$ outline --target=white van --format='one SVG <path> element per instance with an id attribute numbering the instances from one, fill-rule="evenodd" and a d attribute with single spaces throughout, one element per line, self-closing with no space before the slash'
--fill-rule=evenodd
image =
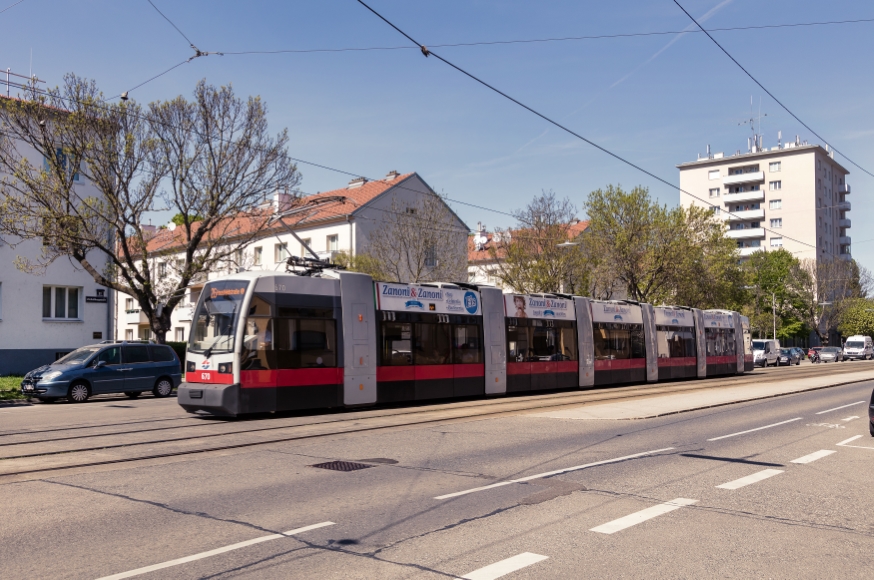
<path id="1" fill-rule="evenodd" d="M 780 347 L 779 341 L 771 339 L 752 340 L 752 347 L 754 358 L 754 365 L 763 367 L 768 366 L 777 366 Z"/>
<path id="2" fill-rule="evenodd" d="M 850 359 L 869 360 L 874 358 L 874 342 L 870 336 L 856 335 L 848 338 L 844 344 L 843 355 L 844 360 Z"/>

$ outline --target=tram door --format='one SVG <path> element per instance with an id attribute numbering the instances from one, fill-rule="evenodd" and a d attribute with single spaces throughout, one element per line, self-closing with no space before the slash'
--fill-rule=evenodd
<path id="1" fill-rule="evenodd" d="M 707 359 L 706 344 L 704 326 L 704 315 L 702 310 L 698 309 L 693 309 L 693 314 L 695 325 L 695 339 L 697 358 L 697 378 L 706 378 L 707 374 Z"/>
<path id="2" fill-rule="evenodd" d="M 644 325 L 644 337 L 646 345 L 645 349 L 646 369 L 646 381 L 650 383 L 658 381 L 658 353 L 654 309 L 651 304 L 641 303 L 640 306 L 642 318 Z"/>
<path id="3" fill-rule="evenodd" d="M 340 272 L 340 280 L 343 329 L 343 360 L 344 364 L 343 385 L 343 404 L 348 405 L 374 404 L 377 400 L 376 373 L 377 352 L 376 337 L 374 324 L 375 310 L 373 299 L 373 282 L 371 277 L 365 274 L 346 272 Z"/>
<path id="4" fill-rule="evenodd" d="M 480 288 L 484 321 L 485 371 L 485 394 L 502 394 L 507 392 L 506 347 L 506 336 L 504 328 L 504 301 L 503 294 L 499 288 Z"/>
<path id="5" fill-rule="evenodd" d="M 595 373 L 594 368 L 594 356 L 593 333 L 591 310 L 590 304 L 588 298 L 580 297 L 574 297 L 574 301 L 576 313 L 579 360 L 579 387 L 589 387 L 594 386 Z"/>

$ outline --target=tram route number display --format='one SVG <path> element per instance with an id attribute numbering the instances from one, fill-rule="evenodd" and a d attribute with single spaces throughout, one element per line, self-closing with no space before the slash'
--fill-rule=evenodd
<path id="1" fill-rule="evenodd" d="M 399 284 L 395 284 L 376 282 L 375 289 L 378 310 L 467 315 L 481 315 L 481 298 L 478 292 L 465 289 L 455 289 Z"/>
<path id="2" fill-rule="evenodd" d="M 517 318 L 535 318 L 540 319 L 575 320 L 575 307 L 572 300 L 555 297 L 543 297 L 515 294 L 504 294 L 506 316 Z"/>

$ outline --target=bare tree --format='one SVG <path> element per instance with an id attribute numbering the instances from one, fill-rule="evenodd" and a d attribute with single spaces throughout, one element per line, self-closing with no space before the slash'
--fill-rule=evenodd
<path id="1" fill-rule="evenodd" d="M 367 256 L 367 269 L 386 275 L 386 281 L 401 282 L 451 281 L 466 280 L 467 257 L 466 246 L 468 233 L 440 196 L 432 193 L 419 196 L 414 202 L 395 195 L 388 210 L 384 210 L 378 228 L 373 231 L 363 254 Z M 362 256 L 357 259 L 362 264 Z"/>
<path id="2" fill-rule="evenodd" d="M 0 202 L 0 231 L 12 245 L 37 238 L 43 241 L 42 255 L 37 259 L 17 259 L 19 269 L 37 273 L 59 258 L 71 258 L 89 272 L 97 283 L 135 297 L 159 342 L 164 342 L 171 314 L 191 282 L 235 259 L 268 221 L 271 214 L 258 206 L 268 195 L 280 191 L 294 193 L 300 177 L 287 152 L 287 131 L 271 137 L 267 127 L 267 108 L 259 98 L 239 99 L 230 87 L 218 88 L 199 82 L 191 102 L 182 97 L 143 108 L 131 101 L 107 104 L 94 82 L 67 74 L 63 86 L 24 100 L 3 100 L 0 104 L 0 120 L 6 131 L 0 143 L 0 169 L 9 176 L 3 181 Z M 170 208 L 183 216 L 175 229 L 156 232 L 142 225 L 148 214 Z M 81 179 L 97 188 L 98 196 L 82 197 Z M 34 151 L 41 162 L 34 163 Z"/>

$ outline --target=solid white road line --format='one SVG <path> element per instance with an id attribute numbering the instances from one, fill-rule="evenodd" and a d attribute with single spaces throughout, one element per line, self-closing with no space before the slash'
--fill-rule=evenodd
<path id="1" fill-rule="evenodd" d="M 862 437 L 864 437 L 862 435 L 859 435 L 852 437 L 845 440 L 835 445 L 837 446 L 841 446 L 845 445 Z"/>
<path id="2" fill-rule="evenodd" d="M 865 400 L 853 403 L 822 411 L 816 413 L 814 413 L 818 415 L 826 413 L 833 411 L 842 409 L 856 405 L 865 403 L 866 401 Z"/>
<path id="3" fill-rule="evenodd" d="M 257 544 L 264 542 L 291 536 L 303 532 L 327 526 L 334 525 L 334 522 L 324 522 L 295 529 L 280 533 L 260 537 L 189 556 L 109 576 L 97 580 L 119 580 L 194 561 Z"/>
<path id="4" fill-rule="evenodd" d="M 606 534 L 612 534 L 656 517 L 670 512 L 685 506 L 695 504 L 699 500 L 682 498 L 676 498 L 676 499 L 639 511 L 591 529 L 590 531 Z"/>
<path id="5" fill-rule="evenodd" d="M 591 463 L 562 469 L 533 475 L 466 490 L 443 495 L 435 497 L 434 499 L 441 500 L 508 485 L 515 483 L 520 483 L 532 480 L 570 472 L 607 464 L 614 463 L 674 449 L 672 446 L 667 448 L 659 449 Z"/>
<path id="6" fill-rule="evenodd" d="M 783 473 L 783 470 L 770 469 L 766 469 L 745 477 L 717 486 L 715 487 L 722 489 L 734 490 L 763 480 L 774 476 Z"/>
<path id="7" fill-rule="evenodd" d="M 764 426 L 744 431 L 722 436 L 709 439 L 706 441 L 714 441 L 732 437 L 749 433 L 785 424 L 800 420 L 803 418 L 801 417 L 788 420 L 777 423 Z"/>
<path id="8" fill-rule="evenodd" d="M 861 418 L 858 416 L 852 416 L 842 419 L 842 421 L 847 422 L 856 419 Z"/>
<path id="9" fill-rule="evenodd" d="M 494 580 L 512 572 L 516 571 L 549 558 L 546 556 L 525 552 L 471 572 L 461 577 L 461 580 Z"/>
<path id="10" fill-rule="evenodd" d="M 800 464 L 807 464 L 837 452 L 833 450 L 821 450 L 816 452 L 812 453 L 791 461 L 791 463 Z"/>

